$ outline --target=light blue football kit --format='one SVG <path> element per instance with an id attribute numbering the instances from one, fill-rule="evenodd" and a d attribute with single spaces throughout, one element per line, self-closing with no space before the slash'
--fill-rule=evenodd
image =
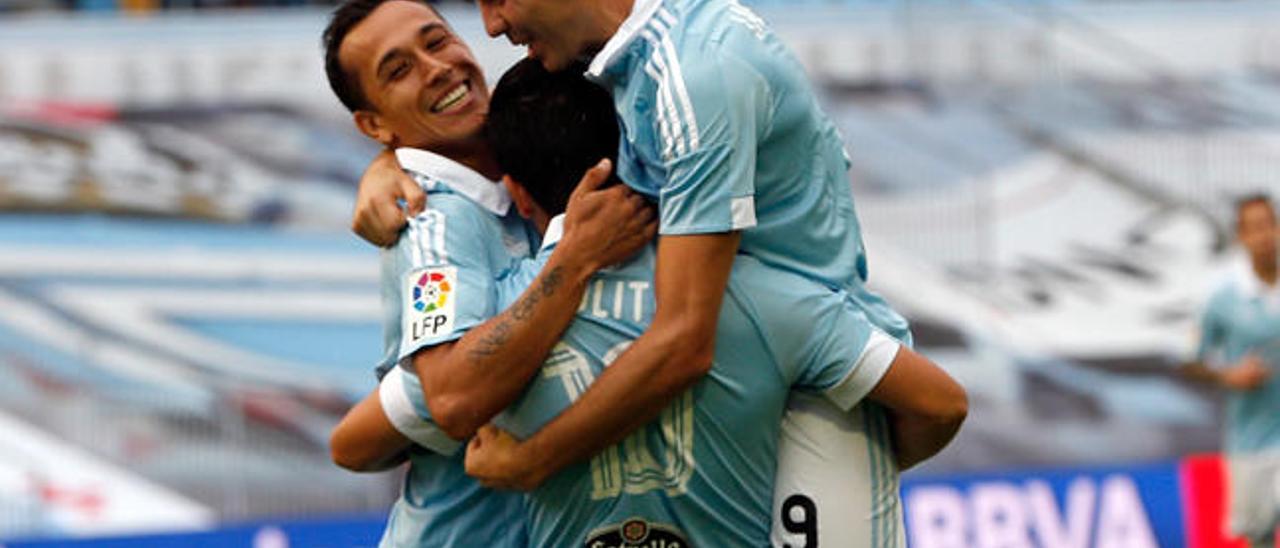
<path id="1" fill-rule="evenodd" d="M 863 398 L 883 376 L 897 347 L 888 336 L 870 327 L 844 296 L 743 255 L 736 257 L 717 328 L 714 364 L 709 375 L 667 407 L 658 419 L 587 462 L 574 465 L 548 479 L 526 500 L 532 546 L 761 546 L 768 545 L 779 428 L 788 393 L 794 388 L 820 393 L 847 411 Z M 528 437 L 569 406 L 589 387 L 593 380 L 647 328 L 655 308 L 652 285 L 655 250 L 651 245 L 630 262 L 595 274 L 576 317 L 522 397 L 494 421 L 520 438 Z M 558 222 L 553 222 L 534 265 L 499 287 L 500 307 L 515 301 L 559 240 Z M 863 355 L 862 348 L 877 349 Z"/>
<path id="2" fill-rule="evenodd" d="M 821 110 L 801 65 L 758 16 L 733 0 L 636 0 L 627 19 L 591 62 L 586 75 L 612 93 L 622 132 L 616 172 L 634 189 L 659 200 L 660 234 L 675 235 L 741 231 L 740 253 L 843 292 L 867 322 L 908 346 L 912 342 L 906 321 L 866 287 L 867 261 L 847 175 L 849 164 L 839 132 Z M 840 411 L 817 399 L 803 405 L 801 396 L 791 403 L 784 429 L 783 462 L 800 464 L 779 469 L 774 544 L 803 542 L 782 532 L 780 516 L 794 494 L 818 503 L 819 540 L 828 545 L 904 546 L 895 466 L 892 461 L 886 416 L 880 406 L 868 403 L 856 419 L 866 423 L 852 430 L 831 428 Z M 850 485 L 850 474 L 831 459 L 860 452 L 865 477 Z"/>
<path id="3" fill-rule="evenodd" d="M 1250 354 L 1260 359 L 1272 375 L 1258 388 L 1246 391 L 1231 390 L 1227 396 L 1225 424 L 1225 444 L 1230 483 L 1229 527 L 1233 533 L 1247 537 L 1253 545 L 1270 545 L 1280 521 L 1280 287 L 1268 287 L 1257 277 L 1248 261 L 1240 261 L 1232 274 L 1214 293 L 1202 317 L 1202 338 L 1198 354 L 1201 361 L 1211 367 L 1231 366 Z"/>
<path id="4" fill-rule="evenodd" d="M 1250 265 L 1240 264 L 1228 279 L 1214 293 L 1202 316 L 1202 338 L 1198 354 L 1201 361 L 1208 364 L 1223 366 L 1237 363 L 1250 353 L 1261 359 L 1271 371 L 1271 377 L 1258 389 L 1244 392 L 1232 391 L 1227 398 L 1225 450 L 1229 453 L 1245 453 L 1280 449 L 1280 288 L 1268 288 L 1254 274 Z"/>
<path id="5" fill-rule="evenodd" d="M 467 330 L 498 314 L 504 308 L 499 307 L 497 287 L 536 246 L 537 237 L 516 213 L 504 188 L 460 164 L 424 150 L 397 149 L 398 163 L 422 185 L 428 196 L 428 208 L 410 222 L 394 247 L 382 251 L 382 291 L 384 307 L 384 356 L 379 365 L 381 405 L 394 426 L 416 444 L 409 451 L 410 466 L 401 494 L 392 509 L 381 545 L 399 547 L 443 547 L 466 546 L 520 547 L 527 546 L 520 495 L 489 490 L 465 474 L 462 445 L 429 422 L 418 419 L 430 417 L 419 381 L 408 361 L 416 351 L 460 338 Z"/>
<path id="6" fill-rule="evenodd" d="M 819 106 L 802 67 L 760 18 L 733 0 L 636 0 L 629 16 L 590 64 L 587 77 L 603 85 L 613 96 L 622 132 L 617 168 L 619 178 L 640 192 L 659 200 L 660 235 L 676 235 L 742 231 L 741 253 L 848 293 L 874 324 L 901 341 L 910 341 L 906 321 L 866 287 L 866 257 L 847 175 L 849 164 L 840 135 Z"/>

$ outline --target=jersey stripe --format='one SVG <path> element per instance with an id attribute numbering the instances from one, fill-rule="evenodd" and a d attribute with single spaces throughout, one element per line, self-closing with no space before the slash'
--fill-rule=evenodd
<path id="1" fill-rule="evenodd" d="M 649 61 L 656 69 L 657 74 L 645 70 L 656 80 L 659 105 L 659 116 L 667 119 L 668 135 L 664 137 L 663 159 L 670 160 L 672 151 L 682 155 L 699 149 L 700 140 L 696 117 L 674 46 L 669 36 L 669 24 L 674 22 L 674 18 L 664 9 L 659 9 L 658 16 L 650 21 L 648 27 L 641 31 L 641 36 L 650 44 L 651 56 Z"/>
<path id="2" fill-rule="evenodd" d="M 663 31 L 660 35 L 661 43 L 667 59 L 671 73 L 670 77 L 675 87 L 674 92 L 683 109 L 688 132 L 689 150 L 693 152 L 699 149 L 699 131 L 691 100 L 688 94 L 678 56 L 676 55 L 674 46 L 664 26 Z M 665 21 L 672 18 L 663 7 L 659 12 L 659 19 L 654 21 Z"/>
<path id="3" fill-rule="evenodd" d="M 669 161 L 672 157 L 672 152 L 683 155 L 689 151 L 681 126 L 681 118 L 671 91 L 670 76 L 668 66 L 663 57 L 659 36 L 649 29 L 645 29 L 641 34 L 649 43 L 653 54 L 646 66 L 652 65 L 656 71 L 648 74 L 654 78 L 657 85 L 657 98 L 659 103 L 660 124 L 664 119 L 669 131 L 663 147 L 662 158 Z"/>
<path id="4" fill-rule="evenodd" d="M 449 259 L 445 242 L 446 226 L 446 216 L 442 213 L 438 211 L 430 211 L 430 216 L 434 219 L 432 234 L 433 238 L 432 243 L 433 252 L 436 253 L 436 260 L 438 264 L 444 264 L 448 263 Z"/>
<path id="5" fill-rule="evenodd" d="M 422 231 L 428 230 L 419 222 L 415 221 L 411 221 L 408 225 L 406 236 L 410 238 L 411 245 L 407 246 L 408 259 L 410 263 L 410 268 L 418 268 L 425 264 L 424 250 L 421 243 L 422 239 Z"/>
<path id="6" fill-rule="evenodd" d="M 666 66 L 660 57 L 656 55 L 645 64 L 646 73 L 657 82 L 657 111 L 660 131 L 664 144 L 661 155 L 665 162 L 672 158 L 672 152 L 683 154 L 687 151 L 687 147 L 678 128 L 679 116 L 675 109 L 675 104 L 670 93 L 670 88 L 667 84 Z M 658 38 L 649 29 L 641 30 L 641 35 L 648 41 L 653 49 L 657 50 Z"/>
<path id="7" fill-rule="evenodd" d="M 872 520 L 870 529 L 871 541 L 870 546 L 878 547 L 879 531 L 874 517 L 874 506 L 880 490 L 879 479 L 877 472 L 876 453 L 874 447 L 874 436 L 872 415 L 874 410 L 870 405 L 863 407 L 863 429 L 868 435 L 867 451 L 868 473 L 870 484 L 871 507 L 873 511 L 873 515 L 869 516 Z"/>

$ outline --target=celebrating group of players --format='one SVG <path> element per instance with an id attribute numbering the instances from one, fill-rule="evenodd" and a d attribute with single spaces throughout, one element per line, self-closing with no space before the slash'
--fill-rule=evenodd
<path id="1" fill-rule="evenodd" d="M 408 474 L 381 541 L 385 546 L 904 546 L 897 473 L 937 453 L 955 434 L 968 411 L 964 391 L 938 367 L 911 350 L 907 323 L 865 285 L 868 270 L 839 134 L 820 109 L 800 66 L 759 17 L 733 0 L 478 0 L 487 32 L 527 46 L 530 56 L 508 70 L 491 94 L 472 53 L 435 9 L 415 0 L 349 0 L 336 10 L 324 36 L 326 70 L 331 86 L 362 132 L 386 147 L 361 180 L 354 225 L 363 237 L 385 247 L 382 259 L 385 340 L 379 388 L 352 409 L 332 434 L 334 461 L 353 470 L 381 470 L 409 460 Z"/>

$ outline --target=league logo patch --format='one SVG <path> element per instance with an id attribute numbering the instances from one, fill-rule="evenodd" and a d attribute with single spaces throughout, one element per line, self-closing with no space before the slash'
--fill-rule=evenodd
<path id="1" fill-rule="evenodd" d="M 650 523 L 640 518 L 631 518 L 619 524 L 610 525 L 592 531 L 584 544 L 584 548 L 687 548 L 691 546 L 678 529 L 667 525 Z"/>
<path id="2" fill-rule="evenodd" d="M 456 270 L 453 266 L 415 270 L 406 275 L 404 282 L 404 309 L 402 319 L 402 335 L 407 342 L 412 343 L 449 334 L 452 330 L 456 296 Z"/>
<path id="3" fill-rule="evenodd" d="M 444 307 L 447 303 L 453 287 L 442 271 L 423 271 L 412 289 L 413 307 L 420 312 L 432 312 Z"/>

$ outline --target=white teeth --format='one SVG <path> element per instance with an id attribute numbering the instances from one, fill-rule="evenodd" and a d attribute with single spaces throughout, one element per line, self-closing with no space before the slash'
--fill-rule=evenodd
<path id="1" fill-rule="evenodd" d="M 462 100 L 467 94 L 468 89 L 465 83 L 460 84 L 433 106 L 433 111 L 438 113 L 452 106 Z"/>

